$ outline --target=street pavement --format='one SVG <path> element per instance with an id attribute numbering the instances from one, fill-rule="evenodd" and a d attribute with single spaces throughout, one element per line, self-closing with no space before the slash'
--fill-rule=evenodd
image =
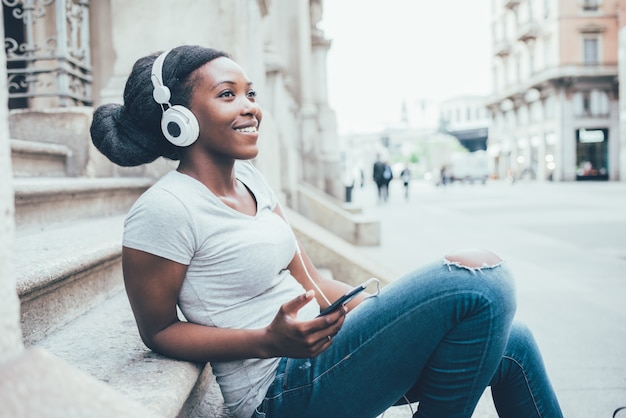
<path id="1" fill-rule="evenodd" d="M 399 276 L 419 266 L 441 258 L 446 252 L 464 248 L 488 248 L 504 258 L 516 277 L 518 302 L 517 319 L 530 326 L 543 353 L 546 366 L 566 418 L 610 418 L 617 407 L 626 405 L 626 182 L 581 182 L 553 183 L 492 181 L 485 184 L 453 184 L 439 188 L 426 181 L 414 181 L 410 187 L 409 200 L 405 199 L 401 182 L 396 180 L 391 183 L 389 201 L 384 204 L 378 204 L 374 184 L 353 191 L 353 204 L 362 208 L 364 213 L 381 220 L 381 246 L 359 247 L 362 253 L 384 265 Z M 486 418 L 497 417 L 488 390 L 478 406 L 474 417 Z M 389 410 L 384 418 L 411 417 L 407 406 Z"/>

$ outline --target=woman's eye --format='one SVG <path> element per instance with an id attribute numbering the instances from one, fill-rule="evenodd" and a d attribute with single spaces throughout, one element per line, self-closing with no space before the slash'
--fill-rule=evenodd
<path id="1" fill-rule="evenodd" d="M 257 96 L 257 92 L 254 90 L 252 90 L 248 92 L 248 97 L 252 98 L 256 98 Z"/>
<path id="2" fill-rule="evenodd" d="M 234 95 L 232 91 L 226 91 L 222 92 L 219 96 L 220 97 L 234 97 Z"/>

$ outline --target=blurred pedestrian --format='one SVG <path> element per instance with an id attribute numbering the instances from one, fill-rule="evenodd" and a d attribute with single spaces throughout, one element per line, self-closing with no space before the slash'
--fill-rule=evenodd
<path id="1" fill-rule="evenodd" d="M 356 178 L 355 171 L 357 169 L 353 169 L 349 167 L 345 167 L 343 171 L 342 177 L 342 181 L 345 187 L 345 199 L 346 203 L 352 203 L 352 194 L 354 186 L 355 186 L 357 177 Z"/>
<path id="2" fill-rule="evenodd" d="M 382 194 L 383 198 L 383 202 L 387 203 L 389 196 L 389 185 L 391 181 L 393 178 L 393 172 L 388 162 L 384 163 L 383 177 Z"/>
<path id="3" fill-rule="evenodd" d="M 405 164 L 405 165 L 403 169 L 400 174 L 404 187 L 405 195 L 405 200 L 408 200 L 409 196 L 409 186 L 411 178 L 411 173 L 408 164 Z"/>
<path id="4" fill-rule="evenodd" d="M 373 166 L 373 179 L 376 184 L 377 189 L 377 193 L 378 203 L 382 203 L 386 201 L 386 185 L 389 184 L 385 181 L 384 174 L 386 166 L 386 163 L 381 160 L 380 155 L 378 155 L 376 161 Z"/>
<path id="5" fill-rule="evenodd" d="M 440 183 L 438 183 L 445 187 L 448 182 L 448 171 L 446 165 L 442 165 L 440 169 Z"/>

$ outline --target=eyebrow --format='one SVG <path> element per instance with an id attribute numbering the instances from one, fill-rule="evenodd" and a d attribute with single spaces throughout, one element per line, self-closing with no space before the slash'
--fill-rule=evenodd
<path id="1" fill-rule="evenodd" d="M 214 90 L 224 84 L 233 85 L 233 86 L 237 84 L 237 83 L 231 80 L 224 80 L 216 83 L 212 88 L 212 90 Z M 253 86 L 253 82 L 249 81 L 245 84 L 249 87 Z"/>

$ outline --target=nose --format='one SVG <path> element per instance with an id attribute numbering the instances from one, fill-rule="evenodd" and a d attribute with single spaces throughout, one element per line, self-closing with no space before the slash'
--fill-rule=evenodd
<path id="1" fill-rule="evenodd" d="M 241 107 L 241 113 L 245 115 L 251 115 L 255 116 L 259 113 L 260 109 L 257 103 L 253 101 L 248 98 L 244 98 Z"/>

